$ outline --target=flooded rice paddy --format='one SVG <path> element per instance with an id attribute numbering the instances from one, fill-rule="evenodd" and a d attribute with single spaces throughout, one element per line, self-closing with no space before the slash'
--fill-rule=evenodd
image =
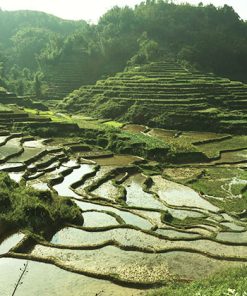
<path id="1" fill-rule="evenodd" d="M 11 178 L 17 182 L 26 182 L 26 185 L 39 190 L 52 190 L 75 201 L 81 210 L 84 221 L 83 226 L 68 225 L 55 232 L 50 241 L 37 241 L 32 248 L 25 248 L 23 233 L 11 234 L 0 242 L 0 285 L 1 295 L 11 295 L 23 269 L 27 269 L 17 292 L 16 296 L 43 295 L 68 295 L 145 295 L 146 291 L 175 279 L 188 281 L 205 277 L 220 270 L 247 264 L 247 223 L 245 215 L 240 216 L 235 212 L 230 212 L 215 201 L 217 197 L 224 198 L 224 194 L 229 198 L 241 200 L 243 192 L 238 190 L 239 186 L 246 186 L 247 182 L 241 168 L 233 166 L 247 160 L 246 150 L 225 152 L 221 154 L 221 158 L 210 163 L 213 168 L 225 163 L 233 165 L 228 171 L 221 167 L 226 176 L 217 176 L 214 170 L 205 172 L 201 166 L 180 166 L 165 168 L 163 175 L 154 174 L 148 177 L 135 162 L 141 159 L 135 156 L 119 155 L 91 158 L 84 163 L 77 151 L 75 155 L 69 150 L 69 146 L 54 146 L 41 139 L 31 139 L 25 142 L 20 135 L 12 138 L 0 137 L 0 170 L 8 172 Z M 209 133 L 180 133 L 156 129 L 147 131 L 145 126 L 127 125 L 124 129 L 139 132 L 144 132 L 160 138 L 175 137 L 186 139 L 191 143 L 219 139 L 225 136 Z M 203 183 L 193 187 L 192 185 L 202 180 L 206 182 L 215 181 L 221 182 L 214 194 L 203 194 Z M 17 252 L 13 247 L 23 242 L 23 247 Z M 240 172 L 238 176 L 230 173 L 231 168 Z"/>

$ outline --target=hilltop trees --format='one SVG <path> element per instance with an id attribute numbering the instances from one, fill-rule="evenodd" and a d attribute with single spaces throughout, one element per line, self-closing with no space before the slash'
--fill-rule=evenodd
<path id="1" fill-rule="evenodd" d="M 36 98 L 41 99 L 43 97 L 42 84 L 42 73 L 38 72 L 37 72 L 34 77 L 34 81 L 33 88 L 34 86 L 34 91 Z"/>
<path id="2" fill-rule="evenodd" d="M 15 92 L 20 95 L 34 93 L 35 89 L 34 84 L 36 84 L 35 79 L 36 75 L 35 73 L 41 70 L 41 61 L 45 61 L 49 62 L 57 57 L 62 49 L 64 41 L 79 28 L 87 23 L 83 21 L 78 21 L 78 22 L 62 20 L 56 17 L 43 13 L 26 11 L 12 12 L 0 11 L 0 61 L 3 74 L 1 75 L 1 79 L 6 85 L 9 90 Z M 27 76 L 27 69 L 29 73 Z"/>
<path id="3" fill-rule="evenodd" d="M 240 19 L 236 12 L 230 7 L 226 5 L 217 9 L 214 5 L 204 5 L 192 6 L 188 4 L 177 5 L 160 0 L 150 0 L 142 2 L 133 9 L 126 7 L 115 7 L 102 16 L 97 25 L 90 25 L 83 21 L 66 21 L 40 12 L 8 12 L 0 11 L 0 51 L 1 77 L 9 86 L 10 90 L 16 91 L 12 68 L 15 67 L 19 69 L 18 76 L 22 76 L 24 87 L 19 87 L 25 94 L 33 90 L 28 87 L 34 78 L 36 72 L 41 71 L 46 75 L 50 69 L 54 69 L 51 75 L 56 75 L 56 66 L 66 57 L 75 57 L 80 65 L 84 83 L 92 83 L 101 77 L 109 75 L 122 70 L 130 59 L 130 64 L 141 63 L 158 59 L 162 53 L 171 53 L 179 59 L 194 65 L 202 70 L 213 72 L 219 75 L 247 82 L 247 23 Z M 28 68 L 31 72 L 31 76 L 22 75 L 23 68 Z"/>
<path id="4" fill-rule="evenodd" d="M 49 41 L 53 39 L 57 35 L 48 30 L 44 29 L 28 27 L 20 30 L 11 38 L 13 45 L 14 54 L 16 59 L 17 64 L 22 67 L 27 67 L 32 70 L 37 69 L 37 64 L 36 57 L 40 55 L 41 51 L 49 44 Z"/>
<path id="5" fill-rule="evenodd" d="M 149 61 L 153 61 L 159 58 L 161 53 L 159 46 L 159 45 L 156 41 L 148 39 L 147 34 L 145 31 L 140 38 L 138 40 L 139 46 L 139 50 L 136 55 L 135 55 L 130 59 L 128 63 L 129 65 L 142 64 L 148 63 Z"/>

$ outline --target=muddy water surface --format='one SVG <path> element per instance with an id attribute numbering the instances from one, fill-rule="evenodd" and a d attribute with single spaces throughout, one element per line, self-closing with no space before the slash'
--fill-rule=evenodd
<path id="1" fill-rule="evenodd" d="M 3 159 L 21 151 L 22 147 L 21 148 L 20 138 L 14 138 L 10 140 L 3 146 L 0 146 L 0 159 Z"/>
<path id="2" fill-rule="evenodd" d="M 93 171 L 93 166 L 85 164 L 86 165 L 80 165 L 80 167 L 76 169 L 74 169 L 72 173 L 65 177 L 63 181 L 59 184 L 54 186 L 54 188 L 60 196 L 64 196 L 80 198 L 80 196 L 79 196 L 71 190 L 70 186 L 77 181 L 79 181 L 84 175 L 89 173 Z"/>
<path id="3" fill-rule="evenodd" d="M 199 208 L 215 212 L 219 212 L 219 209 L 204 199 L 196 192 L 192 189 L 183 185 L 178 184 L 167 180 L 158 175 L 153 177 L 154 184 L 151 189 L 152 190 L 158 193 L 159 197 L 167 203 L 167 204 L 181 207 L 186 206 L 184 207 Z"/>
<path id="4" fill-rule="evenodd" d="M 24 234 L 20 233 L 15 233 L 17 234 L 14 234 L 5 239 L 1 244 L 0 242 L 0 255 L 1 255 L 8 252 L 9 250 L 15 246 L 24 238 Z"/>
<path id="5" fill-rule="evenodd" d="M 101 280 L 74 273 L 68 272 L 52 265 L 36 262 L 28 261 L 27 272 L 24 276 L 23 280 L 23 284 L 18 287 L 16 295 L 19 296 L 32 296 L 36 295 L 49 296 L 51 295 L 56 296 L 93 296 L 97 295 L 108 296 L 122 296 L 131 295 L 133 296 L 146 295 L 142 290 L 123 287 L 117 285 L 105 280 Z M 18 280 L 21 272 L 20 270 L 27 262 L 26 260 L 10 259 L 0 259 L 0 286 L 1 296 L 11 296 L 16 282 Z"/>

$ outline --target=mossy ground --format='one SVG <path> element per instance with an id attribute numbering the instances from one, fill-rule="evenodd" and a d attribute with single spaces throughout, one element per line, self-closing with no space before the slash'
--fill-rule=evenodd
<path id="1" fill-rule="evenodd" d="M 205 170 L 204 176 L 189 185 L 190 186 L 197 191 L 202 193 L 208 196 L 216 197 L 216 199 L 211 198 L 210 201 L 221 208 L 229 212 L 241 212 L 247 208 L 247 196 L 245 180 L 247 180 L 247 172 L 244 170 L 235 168 L 210 168 Z M 235 178 L 236 183 L 231 184 Z M 222 198 L 217 200 L 217 197 Z"/>

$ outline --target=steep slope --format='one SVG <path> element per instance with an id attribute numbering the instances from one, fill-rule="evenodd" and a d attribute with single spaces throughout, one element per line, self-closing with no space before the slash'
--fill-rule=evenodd
<path id="1" fill-rule="evenodd" d="M 100 117 L 117 119 L 159 127 L 186 130 L 201 130 L 224 131 L 239 133 L 246 133 L 247 114 L 245 114 L 247 107 L 247 85 L 240 82 L 232 81 L 228 79 L 217 77 L 212 74 L 207 74 L 187 69 L 171 59 L 160 62 L 155 62 L 142 66 L 128 68 L 123 72 L 116 75 L 105 80 L 98 81 L 96 85 L 84 87 L 74 92 L 64 100 L 60 106 L 70 111 L 78 111 Z"/>

